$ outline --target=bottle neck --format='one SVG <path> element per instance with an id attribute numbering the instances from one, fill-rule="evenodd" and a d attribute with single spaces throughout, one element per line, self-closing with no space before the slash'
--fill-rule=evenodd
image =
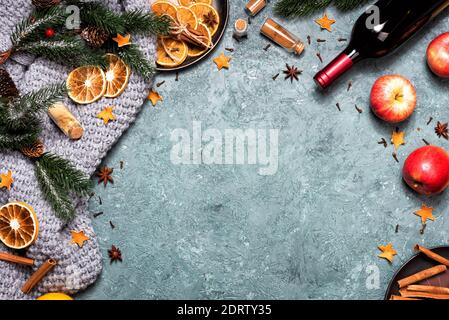
<path id="1" fill-rule="evenodd" d="M 363 59 L 359 51 L 350 46 L 347 48 L 322 70 L 316 74 L 314 78 L 316 82 L 320 87 L 324 89 L 328 87 L 336 80 L 347 71 L 356 63 Z"/>

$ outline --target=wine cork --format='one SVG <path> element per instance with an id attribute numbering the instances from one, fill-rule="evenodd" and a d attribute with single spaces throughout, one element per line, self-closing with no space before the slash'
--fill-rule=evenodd
<path id="1" fill-rule="evenodd" d="M 246 7 L 246 11 L 247 11 L 249 15 L 254 16 L 258 13 L 266 6 L 267 2 L 266 0 L 251 0 L 247 3 Z"/>
<path id="2" fill-rule="evenodd" d="M 48 113 L 50 117 L 61 130 L 63 133 L 73 140 L 78 140 L 83 136 L 84 130 L 79 122 L 66 106 L 60 102 L 54 104 L 48 109 Z"/>
<path id="3" fill-rule="evenodd" d="M 245 19 L 240 18 L 238 19 L 237 19 L 234 25 L 234 36 L 238 38 L 246 37 L 247 36 L 248 26 L 248 21 Z"/>

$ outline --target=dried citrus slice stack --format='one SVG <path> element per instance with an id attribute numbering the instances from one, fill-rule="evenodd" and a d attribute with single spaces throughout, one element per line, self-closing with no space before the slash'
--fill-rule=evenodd
<path id="1" fill-rule="evenodd" d="M 109 64 L 108 69 L 105 74 L 106 86 L 106 90 L 103 97 L 113 98 L 118 97 L 124 91 L 128 84 L 130 75 L 130 68 L 117 56 L 113 54 L 107 54 L 106 58 Z"/>
<path id="2" fill-rule="evenodd" d="M 32 207 L 22 202 L 13 202 L 5 205 L 0 208 L 0 240 L 7 246 L 13 249 L 24 249 L 31 245 L 37 238 L 39 229 L 37 217 Z"/>
<path id="3" fill-rule="evenodd" d="M 84 66 L 76 69 L 72 71 L 69 75 L 67 79 L 67 86 L 69 90 L 69 97 L 75 102 L 81 104 L 87 104 L 92 103 L 100 99 L 104 94 L 107 88 L 105 74 L 100 67 L 92 66 Z"/>
<path id="4" fill-rule="evenodd" d="M 151 7 L 154 13 L 159 16 L 163 15 L 167 15 L 175 19 L 177 19 L 177 8 L 175 5 L 168 1 L 158 1 L 154 3 Z"/>
<path id="5" fill-rule="evenodd" d="M 212 43 L 212 38 L 209 30 L 202 22 L 198 23 L 198 28 L 197 26 L 196 31 L 204 37 L 204 39 L 208 39 L 204 42 L 207 44 L 208 48 L 205 49 L 194 46 L 189 46 L 188 51 L 188 56 L 191 57 L 195 57 L 199 56 L 208 50 Z"/>
<path id="6" fill-rule="evenodd" d="M 166 15 L 172 17 L 172 31 L 173 35 L 170 37 L 163 36 L 158 39 L 157 56 L 157 64 L 161 66 L 170 68 L 178 66 L 184 62 L 189 57 L 199 57 L 213 47 L 212 37 L 217 31 L 220 24 L 220 17 L 217 11 L 212 5 L 212 0 L 177 0 L 179 6 L 173 4 L 173 1 L 161 0 L 155 2 L 152 6 L 153 12 L 157 15 Z M 204 43 L 206 48 L 200 47 L 196 47 L 194 43 Z"/>
<path id="7" fill-rule="evenodd" d="M 193 12 L 199 21 L 207 26 L 212 36 L 217 32 L 220 22 L 220 17 L 218 13 L 214 7 L 209 4 L 203 3 L 195 3 L 188 8 Z"/>

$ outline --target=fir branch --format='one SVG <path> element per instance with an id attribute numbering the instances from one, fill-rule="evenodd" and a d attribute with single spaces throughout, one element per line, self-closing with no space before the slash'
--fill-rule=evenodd
<path id="1" fill-rule="evenodd" d="M 107 65 L 104 56 L 88 48 L 84 42 L 80 38 L 73 36 L 72 37 L 64 36 L 65 37 L 60 37 L 50 40 L 40 40 L 26 44 L 20 47 L 18 51 L 22 51 L 44 57 L 48 59 L 68 66 L 97 65 L 104 67 Z"/>
<path id="2" fill-rule="evenodd" d="M 72 192 L 73 192 L 80 196 L 87 195 L 91 192 L 92 187 L 92 183 L 89 178 L 85 176 L 82 172 L 76 169 L 69 161 L 58 156 L 53 154 L 46 153 L 39 161 L 43 167 L 47 168 L 47 174 L 58 188 L 70 194 Z"/>
<path id="3" fill-rule="evenodd" d="M 22 96 L 19 100 L 19 104 L 21 107 L 32 115 L 37 115 L 40 111 L 45 111 L 53 104 L 57 102 L 66 96 L 67 92 L 67 88 L 65 83 L 57 83 L 29 93 Z"/>
<path id="4" fill-rule="evenodd" d="M 170 21 L 166 16 L 157 16 L 152 13 L 146 13 L 140 10 L 136 10 L 132 11 L 123 13 L 121 17 L 123 21 L 125 32 L 133 34 L 146 34 L 151 33 L 157 35 L 167 35 L 169 31 Z"/>
<path id="5" fill-rule="evenodd" d="M 146 80 L 150 80 L 154 74 L 155 70 L 154 64 L 149 61 L 135 44 L 117 49 L 117 53 L 122 60 L 134 71 L 140 75 Z"/>
<path id="6" fill-rule="evenodd" d="M 75 214 L 75 210 L 67 192 L 64 190 L 60 189 L 55 185 L 53 180 L 49 173 L 51 172 L 51 168 L 47 167 L 48 162 L 45 162 L 46 154 L 44 154 L 40 159 L 36 161 L 35 166 L 35 172 L 40 188 L 42 191 L 45 198 L 53 209 L 57 217 L 59 217 L 61 220 L 68 221 L 74 218 Z"/>
<path id="7" fill-rule="evenodd" d="M 124 33 L 125 29 L 121 16 L 110 10 L 102 4 L 98 2 L 91 2 L 76 0 L 69 0 L 65 3 L 69 5 L 74 5 L 80 8 L 80 15 L 81 21 L 84 26 L 94 26 L 102 29 L 107 32 L 111 34 Z"/>
<path id="8" fill-rule="evenodd" d="M 291 18 L 309 15 L 316 12 L 324 9 L 333 3 L 336 7 L 341 10 L 351 10 L 369 1 L 370 0 L 279 0 L 275 5 L 274 9 L 275 13 L 286 18 Z"/>
<path id="9" fill-rule="evenodd" d="M 334 5 L 339 9 L 343 11 L 346 11 L 354 9 L 365 3 L 369 1 L 370 0 L 334 0 Z"/>
<path id="10" fill-rule="evenodd" d="M 30 17 L 24 20 L 16 26 L 15 30 L 11 36 L 11 41 L 13 46 L 15 50 L 20 49 L 24 45 L 29 42 L 35 41 L 37 39 L 37 35 L 48 27 L 63 24 L 65 20 L 65 15 L 61 8 L 56 6 L 49 9 L 44 12 L 36 12 Z"/>
<path id="11" fill-rule="evenodd" d="M 0 149 L 5 149 L 19 150 L 25 147 L 29 146 L 36 141 L 40 133 L 40 129 L 36 129 L 26 133 L 14 133 L 5 131 L 3 127 L 0 131 Z"/>
<path id="12" fill-rule="evenodd" d="M 5 128 L 6 132 L 12 132 L 13 134 L 22 133 L 27 133 L 31 132 L 40 126 L 39 116 L 41 112 L 45 111 L 54 103 L 60 100 L 67 94 L 66 84 L 56 84 L 27 94 L 20 98 L 16 98 L 10 101 L 0 103 L 0 125 Z"/>

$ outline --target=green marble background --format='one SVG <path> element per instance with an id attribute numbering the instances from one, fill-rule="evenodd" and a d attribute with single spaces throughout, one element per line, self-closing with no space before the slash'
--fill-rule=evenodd
<path id="1" fill-rule="evenodd" d="M 400 172 L 403 161 L 410 152 L 422 145 L 422 137 L 432 143 L 448 147 L 448 142 L 437 138 L 433 131 L 436 120 L 448 121 L 449 83 L 433 76 L 425 65 L 425 47 L 434 37 L 448 29 L 447 13 L 432 23 L 409 43 L 388 58 L 362 63 L 325 94 L 317 91 L 311 77 L 323 66 L 314 54 L 319 51 L 326 63 L 346 46 L 336 39 L 348 37 L 353 23 L 362 10 L 342 14 L 331 8 L 328 14 L 337 20 L 332 33 L 321 30 L 312 20 L 320 15 L 293 21 L 279 21 L 304 39 L 311 34 L 313 41 L 301 57 L 296 57 L 275 46 L 262 50 L 269 42 L 257 32 L 265 18 L 272 16 L 271 5 L 252 20 L 248 39 L 241 43 L 234 42 L 230 26 L 216 51 L 202 63 L 180 74 L 177 83 L 174 74 L 158 74 L 155 82 L 166 81 L 158 90 L 165 100 L 154 108 L 146 105 L 139 118 L 104 161 L 104 165 L 113 166 L 115 183 L 105 188 L 101 185 L 94 190 L 102 199 L 102 206 L 95 197 L 90 204 L 91 212 L 105 212 L 93 221 L 104 256 L 104 270 L 97 283 L 76 298 L 86 299 L 381 299 L 392 275 L 412 254 L 413 244 L 420 243 L 430 246 L 448 244 L 447 194 L 426 200 L 407 189 L 401 180 Z M 170 132 L 176 128 L 190 129 L 195 119 L 210 128 L 280 128 L 279 169 L 275 176 L 259 176 L 255 166 L 175 166 L 170 161 Z M 393 147 L 384 148 L 376 143 L 383 137 L 388 140 L 394 127 L 378 121 L 369 111 L 369 91 L 376 77 L 396 72 L 407 77 L 415 84 L 418 94 L 417 110 L 411 119 L 399 127 L 406 132 L 406 144 L 398 151 L 399 165 L 392 157 Z M 424 202 L 435 207 L 436 222 L 429 222 L 424 236 L 420 234 L 420 220 L 413 213 Z M 284 69 L 286 62 L 305 70 L 298 82 L 290 83 L 279 77 L 275 82 L 270 78 Z M 235 47 L 230 69 L 218 71 L 212 61 L 226 47 Z M 377 257 L 377 246 L 392 242 L 398 253 L 393 265 Z M 113 243 L 123 251 L 124 263 L 110 264 L 106 251 Z M 377 289 L 366 287 L 369 266 L 379 267 L 380 285 Z M 231 23 L 244 15 L 244 0 L 231 0 Z M 365 111 L 361 115 L 355 109 L 355 103 Z M 346 90 L 348 81 L 354 82 L 351 91 Z M 425 125 L 431 116 L 435 119 L 431 126 Z M 117 228 L 111 229 L 108 221 L 113 222 Z M 318 37 L 328 41 L 316 43 Z M 120 161 L 124 161 L 124 169 L 119 168 Z M 341 104 L 341 113 L 334 105 Z"/>

